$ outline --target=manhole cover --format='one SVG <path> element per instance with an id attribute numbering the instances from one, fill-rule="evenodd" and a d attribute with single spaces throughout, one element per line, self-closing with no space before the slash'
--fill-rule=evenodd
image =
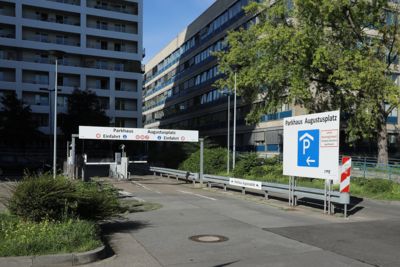
<path id="1" fill-rule="evenodd" d="M 189 238 L 191 240 L 196 242 L 207 243 L 211 243 L 226 242 L 224 241 L 230 240 L 228 238 L 223 236 L 217 235 L 197 235 Z"/>

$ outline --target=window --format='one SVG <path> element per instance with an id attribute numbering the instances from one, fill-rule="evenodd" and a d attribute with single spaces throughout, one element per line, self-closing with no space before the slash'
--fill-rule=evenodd
<path id="1" fill-rule="evenodd" d="M 120 91 L 121 89 L 121 81 L 116 80 L 115 85 L 115 90 L 116 90 Z"/>
<path id="2" fill-rule="evenodd" d="M 101 81 L 100 79 L 100 88 L 103 89 L 108 89 L 108 81 L 106 79 L 102 79 Z"/>
<path id="3" fill-rule="evenodd" d="M 114 50 L 117 51 L 121 51 L 121 44 L 119 43 L 114 43 Z"/>
<path id="4" fill-rule="evenodd" d="M 64 77 L 62 75 L 58 75 L 57 80 L 57 85 L 59 86 L 63 86 L 64 84 Z"/>
<path id="5" fill-rule="evenodd" d="M 60 15 L 56 15 L 56 23 L 59 23 L 63 24 L 64 22 L 64 16 Z"/>
<path id="6" fill-rule="evenodd" d="M 101 41 L 101 49 L 104 50 L 108 50 L 108 43 L 105 41 Z"/>
<path id="7" fill-rule="evenodd" d="M 48 19 L 48 14 L 46 13 L 41 13 L 40 16 L 40 20 L 45 21 L 49 20 Z"/>

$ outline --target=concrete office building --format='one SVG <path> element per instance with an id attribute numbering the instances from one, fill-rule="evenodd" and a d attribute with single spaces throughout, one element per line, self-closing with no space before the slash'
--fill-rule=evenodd
<path id="1" fill-rule="evenodd" d="M 15 90 L 18 97 L 30 105 L 41 131 L 47 134 L 52 132 L 53 113 L 48 114 L 53 105 L 54 95 L 45 90 L 54 90 L 55 74 L 54 56 L 49 51 L 56 50 L 64 51 L 64 55 L 58 58 L 58 113 L 66 112 L 68 95 L 76 89 L 94 91 L 100 98 L 103 106 L 113 125 L 123 127 L 141 127 L 142 67 L 141 63 L 143 56 L 142 32 L 143 18 L 143 0 L 12 0 L 0 0 L 0 95 Z"/>
<path id="2" fill-rule="evenodd" d="M 218 0 L 204 12 L 173 40 L 145 66 L 145 76 L 143 96 L 143 111 L 144 127 L 149 128 L 164 128 L 199 129 L 201 136 L 209 136 L 222 145 L 226 145 L 227 131 L 227 96 L 220 93 L 212 84 L 222 75 L 218 72 L 217 61 L 212 52 L 226 49 L 226 36 L 228 31 L 242 27 L 246 27 L 255 22 L 256 18 L 246 16 L 242 8 L 248 4 L 248 0 Z M 277 114 L 263 116 L 261 124 L 254 126 L 245 125 L 245 117 L 250 107 L 243 105 L 239 100 L 237 111 L 237 145 L 240 150 L 255 150 L 275 153 L 279 152 L 281 140 L 282 118 L 302 113 L 300 109 L 292 109 L 286 106 Z M 231 122 L 233 126 L 233 97 L 231 97 Z"/>
<path id="3" fill-rule="evenodd" d="M 256 22 L 256 18 L 246 16 L 241 8 L 248 4 L 248 0 L 218 0 L 196 19 L 162 50 L 146 64 L 143 97 L 143 120 L 145 128 L 171 128 L 200 130 L 200 135 L 211 137 L 221 145 L 226 145 L 227 133 L 227 97 L 219 92 L 212 84 L 221 76 L 217 69 L 218 62 L 211 52 L 226 49 L 225 39 L 228 31 L 242 27 L 246 28 L 252 23 Z M 237 111 L 237 145 L 239 150 L 249 150 L 275 154 L 280 152 L 282 148 L 282 118 L 305 114 L 305 110 L 297 106 L 285 105 L 276 113 L 263 115 L 258 125 L 246 125 L 245 117 L 250 107 L 242 104 L 239 99 Z M 394 110 L 388 121 L 388 128 L 392 135 L 388 138 L 393 145 L 396 141 L 395 128 L 398 123 L 398 111 Z M 233 97 L 231 97 L 231 126 L 233 125 Z M 398 75 L 394 78 L 398 79 Z"/>

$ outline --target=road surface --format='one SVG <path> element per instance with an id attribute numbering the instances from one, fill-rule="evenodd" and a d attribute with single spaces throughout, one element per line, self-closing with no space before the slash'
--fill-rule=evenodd
<path id="1" fill-rule="evenodd" d="M 347 220 L 338 216 L 323 215 L 321 210 L 304 207 L 293 209 L 287 208 L 287 203 L 271 200 L 264 200 L 260 197 L 248 196 L 216 189 L 202 189 L 170 179 L 151 176 L 136 177 L 130 182 L 114 182 L 116 187 L 132 193 L 138 199 L 163 204 L 162 208 L 154 211 L 130 214 L 127 220 L 110 223 L 107 228 L 111 235 L 111 244 L 116 253 L 114 257 L 87 266 L 203 266 L 360 266 L 400 266 L 400 203 L 364 201 L 359 204 L 362 209 Z M 189 238 L 197 235 L 218 235 L 226 237 L 227 241 L 216 243 L 202 243 L 193 241 Z"/>

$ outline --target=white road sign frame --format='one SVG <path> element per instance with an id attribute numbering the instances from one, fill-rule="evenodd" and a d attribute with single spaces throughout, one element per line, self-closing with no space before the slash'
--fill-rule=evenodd
<path id="1" fill-rule="evenodd" d="M 199 132 L 197 131 L 180 130 L 164 129 L 155 129 L 133 128 L 104 127 L 83 126 L 79 126 L 79 139 L 107 140 L 135 141 L 146 141 L 169 142 L 199 142 Z"/>
<path id="2" fill-rule="evenodd" d="M 284 119 L 283 168 L 283 174 L 289 176 L 303 177 L 324 179 L 338 181 L 339 179 L 339 161 L 340 111 L 333 111 L 322 113 L 305 115 L 287 118 Z"/>

